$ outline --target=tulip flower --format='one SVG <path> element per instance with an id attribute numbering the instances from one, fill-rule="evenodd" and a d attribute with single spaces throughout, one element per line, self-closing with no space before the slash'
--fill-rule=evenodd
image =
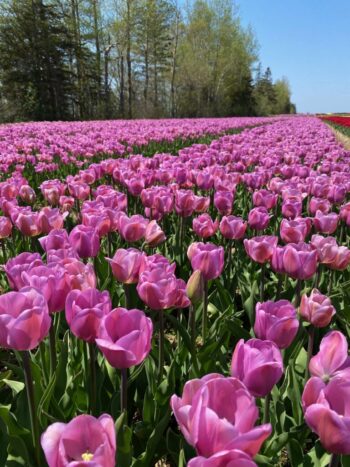
<path id="1" fill-rule="evenodd" d="M 341 246 L 337 248 L 337 249 L 335 258 L 329 263 L 329 267 L 334 270 L 342 271 L 346 269 L 350 263 L 350 251 L 347 247 L 343 246 Z"/>
<path id="2" fill-rule="evenodd" d="M 312 246 L 317 252 L 318 259 L 319 263 L 324 264 L 328 264 L 328 265 L 334 261 L 337 255 L 338 249 L 337 240 L 333 237 L 324 237 L 320 235 L 313 235 L 310 242 Z"/>
<path id="3" fill-rule="evenodd" d="M 310 199 L 309 206 L 309 213 L 314 216 L 315 215 L 317 211 L 321 211 L 323 214 L 327 214 L 331 209 L 331 204 L 327 199 L 321 198 L 317 198 L 313 197 Z"/>
<path id="4" fill-rule="evenodd" d="M 205 243 L 195 242 L 189 246 L 187 254 L 191 264 L 193 270 L 199 270 L 202 272 L 203 276 L 206 281 L 214 279 L 220 276 L 222 272 L 224 265 L 224 251 L 223 247 L 219 247 L 211 243 Z"/>
<path id="5" fill-rule="evenodd" d="M 259 190 L 254 192 L 252 197 L 254 206 L 259 207 L 264 207 L 269 210 L 275 207 L 277 203 L 278 197 L 278 195 L 264 189 Z"/>
<path id="6" fill-rule="evenodd" d="M 60 212 L 58 208 L 43 207 L 40 211 L 38 217 L 38 222 L 40 229 L 42 233 L 47 234 L 54 229 L 62 229 L 64 222 L 65 218 L 67 214 L 66 212 L 63 216 Z"/>
<path id="7" fill-rule="evenodd" d="M 18 212 L 15 218 L 14 222 L 18 230 L 25 236 L 29 237 L 33 237 L 37 236 L 42 232 L 41 227 L 39 221 L 39 213 L 35 212 L 25 211 L 23 210 Z"/>
<path id="8" fill-rule="evenodd" d="M 193 219 L 193 230 L 196 234 L 198 236 L 202 238 L 208 238 L 214 235 L 218 229 L 219 224 L 217 220 L 213 221 L 209 214 L 205 213 L 196 218 Z"/>
<path id="9" fill-rule="evenodd" d="M 47 302 L 44 296 L 36 289 L 32 287 L 23 287 L 18 291 L 10 292 L 0 295 L 0 346 L 6 348 L 18 350 L 22 351 L 34 349 L 48 334 L 51 323 Z"/>
<path id="10" fill-rule="evenodd" d="M 245 234 L 247 227 L 247 223 L 243 221 L 243 219 L 239 217 L 231 216 L 224 216 L 221 220 L 219 228 L 220 228 L 220 231 L 224 238 L 231 240 L 239 240 L 243 238 Z"/>
<path id="11" fill-rule="evenodd" d="M 326 296 L 320 293 L 317 289 L 313 289 L 309 297 L 305 293 L 301 299 L 300 310 L 300 314 L 303 318 L 305 320 L 310 323 L 314 326 L 320 328 L 328 326 L 331 321 L 332 317 L 336 312 L 336 311 L 332 304 L 330 299 Z"/>
<path id="12" fill-rule="evenodd" d="M 92 227 L 82 225 L 78 225 L 73 228 L 69 235 L 69 241 L 72 246 L 77 252 L 80 258 L 97 257 L 100 247 L 100 239 L 98 234 L 96 230 Z"/>
<path id="13" fill-rule="evenodd" d="M 49 232 L 49 235 L 39 238 L 39 242 L 46 253 L 50 250 L 66 249 L 71 247 L 67 231 L 64 229 L 54 229 Z"/>
<path id="14" fill-rule="evenodd" d="M 283 259 L 283 263 L 286 273 L 290 276 L 295 279 L 304 280 L 310 279 L 315 273 L 317 268 L 317 252 L 312 249 L 311 245 L 305 243 L 301 243 L 295 244 L 290 242 L 286 247 L 284 252 Z"/>
<path id="15" fill-rule="evenodd" d="M 296 309 L 294 307 L 288 300 L 279 300 L 275 302 L 269 301 L 262 303 L 258 302 L 256 306 L 256 313 L 254 329 L 254 333 L 259 339 L 272 341 L 281 349 L 289 347 L 298 332 L 299 324 L 297 317 Z"/>
<path id="16" fill-rule="evenodd" d="M 101 292 L 96 289 L 87 289 L 83 291 L 77 290 L 71 291 L 67 296 L 65 304 L 65 313 L 67 322 L 73 334 L 80 339 L 90 343 L 96 342 L 95 341 L 102 318 L 110 312 L 112 307 L 110 297 L 108 291 Z"/>
<path id="17" fill-rule="evenodd" d="M 12 225 L 11 220 L 4 216 L 0 216 L 0 240 L 1 240 L 10 236 L 12 231 Z"/>
<path id="18" fill-rule="evenodd" d="M 19 195 L 22 201 L 28 204 L 32 204 L 35 200 L 36 198 L 36 194 L 34 190 L 28 185 L 22 185 L 19 191 Z"/>
<path id="19" fill-rule="evenodd" d="M 15 257 L 8 260 L 4 268 L 10 287 L 15 290 L 19 290 L 26 285 L 22 277 L 22 273 L 31 269 L 38 266 L 43 265 L 41 257 L 38 253 L 33 253 L 25 252 L 20 254 Z"/>
<path id="20" fill-rule="evenodd" d="M 144 238 L 145 236 L 145 242 L 148 246 L 152 248 L 157 246 L 162 243 L 166 240 L 166 237 L 163 231 L 157 223 L 156 220 L 152 220 L 147 226 L 146 228 Z"/>
<path id="21" fill-rule="evenodd" d="M 56 467 L 72 465 L 90 465 L 108 467 L 115 467 L 116 443 L 116 436 L 114 422 L 111 416 L 107 414 L 103 414 L 98 418 L 88 415 L 80 415 L 76 417 L 67 424 L 58 422 L 51 424 L 41 436 L 41 443 L 47 463 L 49 467 Z"/>
<path id="22" fill-rule="evenodd" d="M 231 214 L 234 197 L 233 193 L 229 191 L 217 191 L 214 195 L 214 205 L 215 207 L 221 215 L 225 215 L 226 216 L 230 214 Z"/>
<path id="23" fill-rule="evenodd" d="M 280 379 L 283 373 L 283 365 L 282 356 L 280 351 L 276 344 L 267 340 L 251 339 L 246 342 L 242 339 L 237 344 L 234 351 L 231 364 L 231 375 L 243 382 L 253 396 L 260 397 L 265 397 L 270 393 L 273 387 Z"/>
<path id="24" fill-rule="evenodd" d="M 302 210 L 302 203 L 299 199 L 295 199 L 291 198 L 292 199 L 287 199 L 283 201 L 282 206 L 282 215 L 286 218 L 290 219 L 294 219 L 296 217 L 301 216 Z"/>
<path id="25" fill-rule="evenodd" d="M 252 459 L 249 455 L 237 449 L 228 450 L 220 451 L 207 458 L 200 456 L 191 459 L 187 465 L 190 467 L 253 467 L 257 467 L 257 465 Z"/>
<path id="26" fill-rule="evenodd" d="M 304 241 L 306 237 L 308 232 L 306 223 L 301 220 L 291 220 L 283 219 L 280 226 L 280 231 L 281 239 L 286 243 L 298 243 Z"/>
<path id="27" fill-rule="evenodd" d="M 248 223 L 251 228 L 255 230 L 263 230 L 269 225 L 270 217 L 269 213 L 265 207 L 258 207 L 251 209 L 251 210 L 248 215 Z"/>
<path id="28" fill-rule="evenodd" d="M 332 234 L 336 231 L 338 224 L 339 218 L 338 214 L 334 213 L 325 214 L 320 211 L 317 211 L 314 220 L 313 220 L 315 228 L 317 231 L 325 234 Z"/>
<path id="29" fill-rule="evenodd" d="M 183 217 L 188 217 L 192 215 L 196 207 L 196 201 L 194 193 L 190 190 L 177 190 L 175 193 L 175 207 L 176 213 Z"/>
<path id="30" fill-rule="evenodd" d="M 143 256 L 145 255 L 141 251 L 134 248 L 122 249 L 122 248 L 117 250 L 113 258 L 106 258 L 109 263 L 110 263 L 114 277 L 120 282 L 127 284 L 137 283 L 139 279 L 139 274 Z"/>
<path id="31" fill-rule="evenodd" d="M 67 273 L 66 279 L 70 289 L 73 290 L 73 289 L 84 290 L 90 288 L 95 288 L 97 281 L 95 273 L 93 267 L 90 263 L 85 264 L 78 260 L 74 258 L 65 258 L 61 263 Z"/>
<path id="32" fill-rule="evenodd" d="M 256 455 L 264 441 L 271 432 L 271 425 L 267 424 L 253 427 L 258 417 L 258 411 L 254 399 L 244 385 L 236 378 L 227 378 L 218 374 L 209 374 L 200 379 L 195 379 L 187 382 L 184 387 L 182 397 L 172 395 L 171 404 L 174 414 L 186 441 L 196 449 L 198 455 L 206 458 L 210 458 L 222 451 L 241 450 L 251 458 Z"/>
<path id="33" fill-rule="evenodd" d="M 129 218 L 129 217 L 124 214 L 119 217 L 119 227 L 118 229 L 121 236 L 125 241 L 130 242 L 136 242 L 140 240 L 144 237 L 149 220 L 140 215 L 134 215 Z"/>
<path id="34" fill-rule="evenodd" d="M 326 450 L 334 454 L 350 455 L 350 401 L 349 397 L 350 387 L 350 380 L 348 376 L 347 378 L 334 378 L 328 384 L 317 378 L 311 378 L 306 385 L 302 396 L 305 420 L 308 425 L 319 437 L 322 444 Z"/>
<path id="35" fill-rule="evenodd" d="M 244 246 L 247 253 L 253 260 L 261 264 L 267 262 L 272 256 L 275 249 L 277 245 L 278 239 L 276 236 L 259 236 L 244 240 Z"/>
<path id="36" fill-rule="evenodd" d="M 126 409 L 127 401 L 127 376 L 126 369 L 139 364 L 147 357 L 151 349 L 151 344 L 153 329 L 152 321 L 141 310 L 135 309 L 128 310 L 124 308 L 116 308 L 109 313 L 102 319 L 97 338 L 95 342 L 109 363 L 114 367 L 122 370 L 121 401 L 122 410 Z"/>

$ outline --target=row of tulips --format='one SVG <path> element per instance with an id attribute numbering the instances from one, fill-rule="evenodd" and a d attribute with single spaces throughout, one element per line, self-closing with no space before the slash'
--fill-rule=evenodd
<path id="1" fill-rule="evenodd" d="M 71 176 L 44 181 L 39 188 L 19 170 L 0 186 L 0 229 L 5 273 L 0 279 L 4 294 L 0 295 L 0 337 L 4 375 L 0 381 L 0 414 L 5 421 L 2 459 L 33 465 L 44 464 L 43 454 L 49 467 L 68 465 L 116 465 L 150 466 L 158 462 L 181 465 L 216 467 L 233 466 L 276 465 L 287 456 L 291 465 L 336 465 L 342 455 L 349 455 L 347 346 L 348 324 L 347 297 L 348 267 L 350 260 L 347 230 L 350 224 L 348 196 L 350 189 L 348 176 L 350 155 L 337 143 L 329 129 L 315 118 L 294 117 L 215 140 L 209 145 L 197 144 L 179 151 L 178 156 L 162 153 L 150 158 L 138 156 L 122 159 L 105 159 Z"/>

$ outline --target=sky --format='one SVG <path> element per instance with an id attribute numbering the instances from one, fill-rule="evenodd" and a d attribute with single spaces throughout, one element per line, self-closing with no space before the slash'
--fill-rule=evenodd
<path id="1" fill-rule="evenodd" d="M 260 47 L 259 55 L 263 68 L 270 66 L 274 80 L 286 76 L 290 82 L 292 93 L 292 101 L 296 104 L 298 112 L 323 113 L 338 112 L 350 112 L 350 0 L 237 0 L 240 18 L 243 26 L 251 26 L 254 31 Z"/>

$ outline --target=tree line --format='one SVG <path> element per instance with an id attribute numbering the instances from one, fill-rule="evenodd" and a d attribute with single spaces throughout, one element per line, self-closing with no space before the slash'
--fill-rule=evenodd
<path id="1" fill-rule="evenodd" d="M 2 0 L 0 8 L 0 121 L 37 120 L 69 120 L 126 118 L 196 117 L 242 115 L 263 115 L 295 112 L 288 81 L 284 78 L 273 82 L 270 68 L 262 71 L 259 62 L 257 41 L 251 30 L 243 28 L 234 4 L 229 0 L 198 0 L 181 7 L 173 0 Z"/>

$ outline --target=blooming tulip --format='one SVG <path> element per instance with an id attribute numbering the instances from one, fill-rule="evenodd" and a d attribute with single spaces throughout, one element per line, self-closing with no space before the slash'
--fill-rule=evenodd
<path id="1" fill-rule="evenodd" d="M 300 220 L 291 220 L 283 219 L 280 226 L 280 231 L 281 239 L 286 243 L 296 243 L 303 242 L 306 237 L 308 232 L 306 223 Z"/>
<path id="2" fill-rule="evenodd" d="M 135 309 L 128 310 L 124 308 L 116 308 L 102 318 L 96 341 L 97 345 L 108 361 L 114 367 L 120 369 L 125 369 L 140 364 L 147 356 L 151 349 L 151 342 L 153 330 L 152 321 L 141 310 Z"/>
<path id="3" fill-rule="evenodd" d="M 30 287 L 25 287 L 17 292 L 9 292 L 0 296 L 0 346 L 21 351 L 30 350 L 38 346 L 41 341 L 48 335 L 51 323 L 51 319 L 49 315 L 48 306 L 44 296 L 36 289 Z"/>
<path id="4" fill-rule="evenodd" d="M 140 215 L 134 215 L 129 218 L 129 217 L 124 214 L 119 217 L 119 226 L 118 230 L 123 239 L 128 242 L 136 242 L 140 240 L 144 237 L 149 220 Z"/>
<path id="5" fill-rule="evenodd" d="M 271 432 L 271 426 L 267 424 L 256 427 L 254 425 L 258 417 L 258 411 L 254 399 L 244 385 L 237 378 L 226 378 L 218 374 L 209 374 L 200 379 L 195 379 L 187 382 L 184 387 L 182 397 L 173 395 L 171 399 L 171 405 L 180 428 L 187 442 L 195 448 L 199 456 L 208 458 L 222 451 L 240 450 L 252 457 L 256 455 L 264 441 Z"/>
<path id="6" fill-rule="evenodd" d="M 300 307 L 300 314 L 303 318 L 314 326 L 319 328 L 328 326 L 330 322 L 332 317 L 336 313 L 335 309 L 332 305 L 331 300 L 326 296 L 320 293 L 317 289 L 313 289 L 309 297 L 305 293 L 302 297 Z"/>
<path id="7" fill-rule="evenodd" d="M 231 240 L 239 240 L 243 238 L 245 234 L 247 227 L 247 223 L 243 221 L 243 219 L 239 217 L 231 216 L 224 216 L 221 220 L 219 228 L 221 233 L 223 237 Z"/>
<path id="8" fill-rule="evenodd" d="M 41 444 L 49 467 L 58 467 L 72 465 L 81 466 L 85 465 L 109 467 L 115 467 L 116 441 L 116 437 L 114 421 L 110 415 L 104 414 L 98 418 L 88 415 L 80 415 L 76 417 L 67 424 L 56 422 L 48 427 L 41 437 Z"/>
<path id="9" fill-rule="evenodd" d="M 200 456 L 191 459 L 187 465 L 190 467 L 257 467 L 257 464 L 253 461 L 251 457 L 242 451 L 237 449 L 228 450 L 220 451 L 207 458 Z"/>
<path id="10" fill-rule="evenodd" d="M 283 365 L 281 353 L 278 347 L 272 342 L 267 340 L 251 339 L 246 342 L 242 338 L 236 345 L 233 355 L 231 366 L 231 375 L 242 381 L 253 396 L 260 397 L 264 397 L 269 394 L 272 388 L 280 379 L 283 373 Z"/>
<path id="11" fill-rule="evenodd" d="M 321 211 L 317 211 L 314 219 L 314 223 L 315 229 L 319 232 L 326 234 L 331 234 L 335 232 L 337 228 L 339 217 L 336 213 L 323 214 Z"/>
<path id="12" fill-rule="evenodd" d="M 65 313 L 67 322 L 71 330 L 75 336 L 87 342 L 94 343 L 96 338 L 98 330 L 102 319 L 105 315 L 111 311 L 112 306 L 110 297 L 108 291 L 101 292 L 96 289 L 87 289 L 83 291 L 73 290 L 67 295 L 65 307 Z"/>
<path id="13" fill-rule="evenodd" d="M 77 252 L 80 258 L 84 258 L 93 257 L 97 256 L 100 248 L 100 241 L 99 236 L 96 230 L 92 227 L 82 225 L 78 225 L 73 228 L 69 235 L 69 241 L 72 246 Z"/>
<path id="14" fill-rule="evenodd" d="M 47 252 L 50 250 L 55 250 L 69 248 L 71 247 L 67 231 L 64 229 L 52 229 L 48 235 L 43 237 L 39 238 L 39 242 L 43 249 Z"/>
<path id="15" fill-rule="evenodd" d="M 261 264 L 267 262 L 272 256 L 275 249 L 277 245 L 278 239 L 276 236 L 259 236 L 244 240 L 244 246 L 247 253 L 253 260 Z"/>
<path id="16" fill-rule="evenodd" d="M 134 248 L 130 248 L 126 249 L 118 249 L 112 259 L 106 258 L 109 263 L 110 263 L 114 277 L 120 282 L 127 284 L 137 283 L 139 279 L 139 275 L 142 259 L 144 255 L 141 251 Z"/>
<path id="17" fill-rule="evenodd" d="M 296 310 L 292 304 L 287 300 L 279 300 L 275 302 L 269 301 L 262 303 L 257 302 L 256 309 L 256 315 L 254 329 L 255 334 L 259 339 L 272 341 L 281 349 L 287 348 L 293 341 L 298 331 L 299 325 Z"/>
<path id="18" fill-rule="evenodd" d="M 193 219 L 193 230 L 196 234 L 197 235 L 202 238 L 207 238 L 213 236 L 216 232 L 218 228 L 218 222 L 217 220 L 213 221 L 209 214 L 205 213 L 196 218 Z"/>
<path id="19" fill-rule="evenodd" d="M 8 279 L 10 287 L 15 290 L 21 289 L 25 284 L 22 278 L 22 273 L 31 269 L 37 266 L 43 265 L 41 257 L 38 253 L 33 253 L 25 252 L 20 254 L 13 258 L 9 259 L 5 265 L 4 269 Z"/>
<path id="20" fill-rule="evenodd" d="M 202 272 L 203 276 L 206 281 L 214 279 L 220 276 L 222 272 L 224 265 L 224 251 L 223 247 L 219 247 L 213 244 L 209 243 L 203 243 L 197 242 L 193 243 L 189 246 L 187 254 L 191 264 L 193 270 L 199 270 Z"/>
<path id="21" fill-rule="evenodd" d="M 286 247 L 283 256 L 283 263 L 286 273 L 290 276 L 295 279 L 304 280 L 310 279 L 315 273 L 317 268 L 317 252 L 312 249 L 311 245 L 303 243 L 293 244 L 295 243 L 289 243 Z"/>
<path id="22" fill-rule="evenodd" d="M 214 205 L 220 214 L 225 216 L 229 215 L 232 211 L 232 207 L 234 196 L 232 192 L 228 191 L 216 191 L 214 197 Z"/>
<path id="23" fill-rule="evenodd" d="M 156 220 L 151 220 L 153 221 L 150 221 L 146 228 L 144 236 L 145 238 L 145 242 L 149 247 L 153 248 L 162 243 L 166 240 L 166 237 L 163 231 L 157 223 Z"/>
<path id="24" fill-rule="evenodd" d="M 178 283 L 173 271 L 161 267 L 157 267 L 150 270 L 144 270 L 140 275 L 137 287 L 137 291 L 142 301 L 153 310 L 161 310 L 170 308 L 174 306 L 178 296 Z"/>
<path id="25" fill-rule="evenodd" d="M 255 230 L 263 230 L 268 226 L 270 219 L 270 217 L 266 208 L 264 207 L 257 207 L 252 209 L 249 213 L 248 218 L 248 223 L 251 228 Z"/>

